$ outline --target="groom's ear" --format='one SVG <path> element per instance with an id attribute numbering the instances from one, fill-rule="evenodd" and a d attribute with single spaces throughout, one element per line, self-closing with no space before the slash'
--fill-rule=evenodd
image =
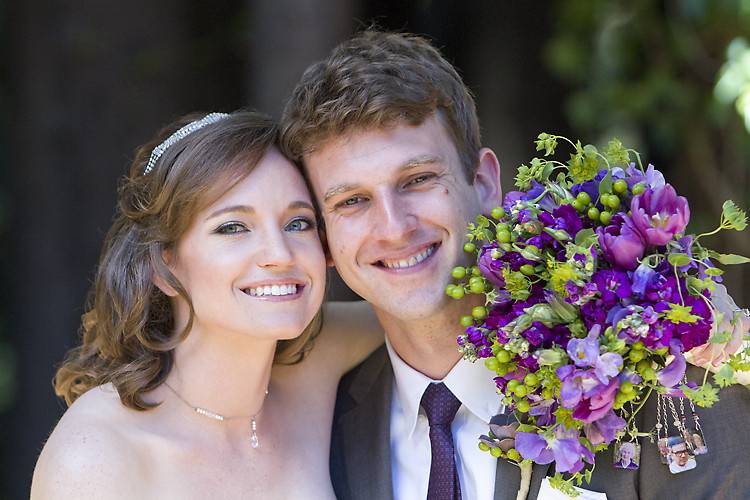
<path id="1" fill-rule="evenodd" d="M 482 148 L 479 152 L 479 158 L 477 170 L 474 175 L 473 184 L 482 213 L 489 214 L 491 210 L 500 204 L 502 199 L 502 190 L 500 178 L 500 168 L 498 159 L 494 152 L 488 148 Z"/>

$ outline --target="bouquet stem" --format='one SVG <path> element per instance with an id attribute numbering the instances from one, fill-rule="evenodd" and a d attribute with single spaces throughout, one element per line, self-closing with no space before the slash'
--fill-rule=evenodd
<path id="1" fill-rule="evenodd" d="M 526 500 L 530 487 L 531 478 L 532 474 L 532 462 L 524 460 L 523 462 L 519 464 L 521 475 L 521 481 L 517 495 L 516 500 Z"/>

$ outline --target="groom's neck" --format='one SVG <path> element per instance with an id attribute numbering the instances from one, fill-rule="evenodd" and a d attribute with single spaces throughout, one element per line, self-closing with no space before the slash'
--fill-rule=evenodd
<path id="1" fill-rule="evenodd" d="M 440 380 L 444 378 L 456 364 L 461 357 L 457 347 L 456 338 L 461 329 L 458 323 L 458 315 L 451 310 L 440 314 L 432 315 L 428 318 L 415 320 L 401 320 L 381 311 L 376 312 L 385 331 L 392 348 L 405 363 L 431 379 Z"/>

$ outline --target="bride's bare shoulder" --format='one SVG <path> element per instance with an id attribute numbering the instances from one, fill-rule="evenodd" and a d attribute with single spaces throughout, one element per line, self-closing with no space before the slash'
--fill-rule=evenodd
<path id="1" fill-rule="evenodd" d="M 134 498 L 137 481 L 132 480 L 141 476 L 142 464 L 131 436 L 130 413 L 121 403 L 116 391 L 110 385 L 95 387 L 83 395 L 66 411 L 47 441 L 37 462 L 34 473 L 31 492 L 31 500 L 41 500 L 49 498 L 84 499 L 92 498 L 105 499 Z"/>

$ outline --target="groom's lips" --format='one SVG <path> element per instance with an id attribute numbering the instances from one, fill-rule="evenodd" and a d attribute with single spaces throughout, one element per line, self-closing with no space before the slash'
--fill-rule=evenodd
<path id="1" fill-rule="evenodd" d="M 402 251 L 377 260 L 372 264 L 385 271 L 403 273 L 421 269 L 434 259 L 433 258 L 441 246 L 441 242 L 433 242 L 425 244 L 417 245 L 405 251 Z"/>

